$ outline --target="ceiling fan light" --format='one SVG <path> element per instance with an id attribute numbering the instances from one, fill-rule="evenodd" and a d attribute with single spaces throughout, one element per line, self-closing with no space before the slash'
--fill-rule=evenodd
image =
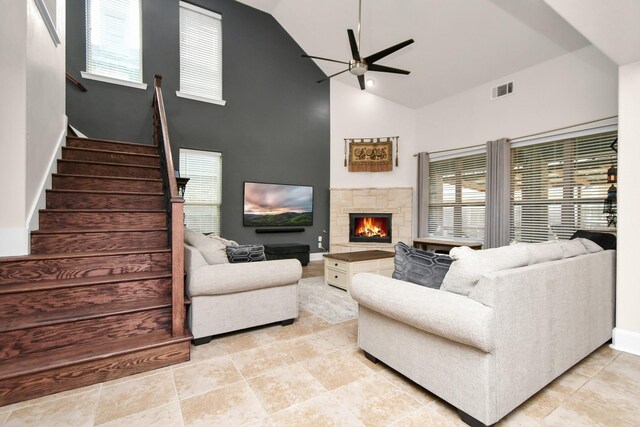
<path id="1" fill-rule="evenodd" d="M 359 61 L 351 60 L 349 66 L 349 72 L 356 76 L 364 75 L 368 68 L 367 64 L 363 61 Z"/>

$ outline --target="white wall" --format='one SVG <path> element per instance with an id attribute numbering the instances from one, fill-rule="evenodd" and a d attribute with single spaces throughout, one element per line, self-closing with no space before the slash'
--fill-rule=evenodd
<path id="1" fill-rule="evenodd" d="M 640 172 L 638 165 L 640 154 L 640 62 L 636 62 L 619 68 L 619 144 L 618 169 L 619 173 L 618 190 L 618 221 L 616 319 L 616 327 L 614 331 L 614 346 L 618 349 L 640 355 L 640 311 L 638 307 L 640 300 L 640 277 L 637 266 L 638 243 L 640 239 L 640 229 L 637 225 L 640 211 L 640 198 L 637 193 L 640 186 Z"/>
<path id="2" fill-rule="evenodd" d="M 419 150 L 432 152 L 445 149 L 465 147 L 504 137 L 514 138 L 615 115 L 617 114 L 617 67 L 592 45 L 574 52 L 496 80 L 422 108 L 417 113 L 417 133 L 420 137 Z M 512 81 L 514 85 L 514 92 L 506 97 L 491 101 L 491 87 Z"/>
<path id="3" fill-rule="evenodd" d="M 65 133 L 65 103 L 64 0 L 58 0 L 56 13 L 59 35 L 64 44 L 55 47 L 33 0 L 5 2 L 0 23 L 0 56 L 2 60 L 0 75 L 5 83 L 3 101 L 0 110 L 1 123 L 0 130 L 0 167 L 3 185 L 0 192 L 4 205 L 0 212 L 0 256 L 27 254 L 29 247 L 29 221 L 36 206 L 52 160 Z"/>
<path id="4" fill-rule="evenodd" d="M 25 209 L 28 216 L 32 215 L 45 182 L 50 176 L 50 166 L 56 154 L 60 141 L 66 134 L 65 105 L 65 47 L 63 43 L 56 47 L 34 2 L 28 0 L 27 23 L 29 28 L 27 39 L 27 133 L 26 137 L 27 149 Z M 59 0 L 46 2 L 49 6 L 63 9 L 51 12 L 52 17 L 56 17 L 57 33 L 61 40 L 65 41 L 65 24 L 64 1 Z"/>
<path id="5" fill-rule="evenodd" d="M 0 67 L 0 79 L 3 83 L 3 100 L 0 104 L 0 182 L 4 183 L 0 188 L 0 198 L 3 202 L 3 207 L 0 211 L 0 255 L 9 255 L 14 247 L 18 254 L 26 252 L 25 210 L 25 191 L 26 183 L 24 178 L 26 161 L 26 45 L 27 32 L 26 28 L 27 2 L 21 1 L 14 1 L 3 4 L 3 11 L 0 15 L 0 56 L 2 63 Z"/>
<path id="6" fill-rule="evenodd" d="M 331 165 L 330 184 L 331 188 L 398 187 L 415 187 L 416 160 L 413 156 L 416 144 L 415 133 L 415 110 L 405 107 L 369 93 L 332 80 L 330 92 L 331 106 L 331 140 L 330 159 Z M 344 138 L 369 138 L 399 136 L 399 166 L 395 168 L 395 158 L 393 172 L 349 172 L 344 165 Z"/>

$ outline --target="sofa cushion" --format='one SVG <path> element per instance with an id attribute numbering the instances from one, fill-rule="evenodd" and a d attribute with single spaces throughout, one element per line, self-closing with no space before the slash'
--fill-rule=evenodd
<path id="1" fill-rule="evenodd" d="M 299 261 L 295 259 L 235 264 L 230 263 L 204 266 L 191 271 L 187 278 L 187 292 L 190 297 L 196 296 L 229 294 L 286 285 L 297 284 L 301 277 L 302 267 Z"/>
<path id="2" fill-rule="evenodd" d="M 184 231 L 184 240 L 188 245 L 192 246 L 201 252 L 208 264 L 215 264 L 228 263 L 228 259 L 226 253 L 224 240 L 214 235 L 206 236 L 204 234 L 185 228 Z"/>
<path id="3" fill-rule="evenodd" d="M 525 266 L 529 264 L 529 255 L 526 245 L 518 244 L 514 245 L 477 251 L 465 246 L 451 249 L 450 255 L 453 260 L 450 268 L 443 281 L 441 289 L 458 294 L 467 296 L 484 274 L 496 271 Z"/>
<path id="4" fill-rule="evenodd" d="M 593 242 L 597 244 L 605 250 L 611 249 L 616 250 L 616 236 L 610 233 L 597 232 L 585 230 L 577 230 L 571 237 L 570 239 L 583 238 L 588 239 Z"/>
<path id="5" fill-rule="evenodd" d="M 556 241 L 549 241 L 551 242 L 529 243 L 525 244 L 527 248 L 529 256 L 529 265 L 558 260 L 563 258 L 563 253 L 562 248 L 558 245 Z"/>
<path id="6" fill-rule="evenodd" d="M 395 268 L 392 277 L 397 279 L 432 288 L 439 289 L 445 276 L 448 271 L 452 261 L 450 257 L 446 255 L 441 255 L 411 247 L 400 241 L 395 247 L 395 253 L 394 262 Z"/>
<path id="7" fill-rule="evenodd" d="M 226 254 L 228 259 L 230 263 L 237 263 L 252 262 L 265 261 L 264 245 L 239 245 L 237 246 L 226 246 Z"/>

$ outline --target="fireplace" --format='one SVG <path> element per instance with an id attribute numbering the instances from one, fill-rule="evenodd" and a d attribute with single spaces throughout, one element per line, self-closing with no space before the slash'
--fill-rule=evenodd
<path id="1" fill-rule="evenodd" d="M 392 243 L 392 214 L 378 213 L 349 213 L 349 242 L 356 242 Z"/>

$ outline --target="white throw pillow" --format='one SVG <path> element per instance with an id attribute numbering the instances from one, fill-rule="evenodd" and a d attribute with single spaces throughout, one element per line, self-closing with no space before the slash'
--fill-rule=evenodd
<path id="1" fill-rule="evenodd" d="M 573 240 L 577 240 L 581 242 L 589 253 L 591 253 L 600 252 L 604 250 L 601 246 L 591 240 L 584 238 L 577 238 Z"/>
<path id="2" fill-rule="evenodd" d="M 526 245 L 518 245 L 506 246 L 484 250 L 473 250 L 468 247 L 453 248 L 450 252 L 450 256 L 454 260 L 448 272 L 444 278 L 441 289 L 458 294 L 467 296 L 483 275 L 487 273 L 529 265 L 529 257 Z"/>
<path id="3" fill-rule="evenodd" d="M 529 265 L 558 260 L 563 258 L 564 256 L 563 250 L 560 244 L 556 241 L 548 241 L 550 242 L 530 243 L 522 243 L 526 246 L 529 256 Z"/>
<path id="4" fill-rule="evenodd" d="M 211 238 L 201 233 L 185 228 L 184 233 L 184 241 L 189 245 L 194 247 L 201 252 L 208 264 L 217 264 L 228 263 L 228 259 L 226 253 L 225 244 L 218 238 Z"/>
<path id="5" fill-rule="evenodd" d="M 236 247 L 239 246 L 237 242 L 232 240 L 228 240 L 216 235 L 212 233 L 212 234 L 207 235 L 207 238 L 215 240 L 221 243 L 226 247 L 227 246 L 232 246 Z"/>
<path id="6" fill-rule="evenodd" d="M 563 258 L 569 258 L 581 255 L 588 253 L 586 247 L 581 242 L 576 239 L 572 240 L 559 240 L 558 243 L 562 249 L 563 253 Z"/>

